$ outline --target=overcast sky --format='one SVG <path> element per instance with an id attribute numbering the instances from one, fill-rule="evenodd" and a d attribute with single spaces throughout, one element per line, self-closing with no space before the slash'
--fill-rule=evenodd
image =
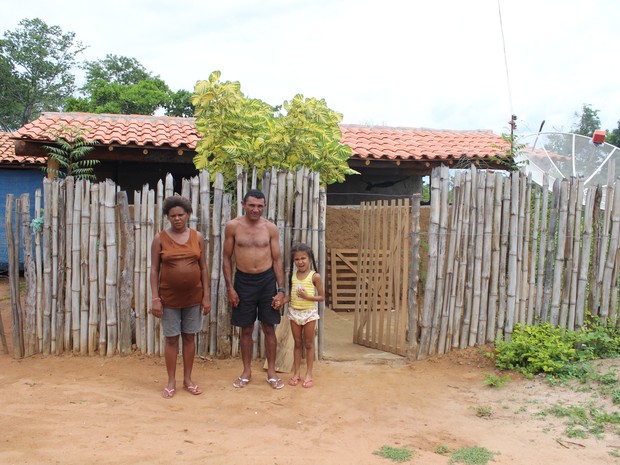
<path id="1" fill-rule="evenodd" d="M 509 131 L 507 123 L 512 113 L 517 114 L 518 133 L 534 133 L 545 119 L 545 130 L 569 130 L 584 103 L 599 111 L 603 129 L 615 129 L 620 118 L 620 82 L 616 59 L 620 42 L 620 1 L 614 0 L 333 0 L 144 0 L 70 1 L 28 0 L 11 2 L 0 14 L 0 32 L 16 29 L 21 18 L 36 18 L 76 33 L 76 38 L 89 47 L 81 57 L 90 60 L 105 58 L 106 53 L 134 57 L 151 72 L 160 76 L 173 90 L 192 90 L 196 81 L 206 79 L 213 70 L 220 70 L 224 81 L 240 81 L 243 94 L 276 105 L 300 93 L 307 97 L 324 98 L 329 107 L 343 114 L 343 123 L 446 129 L 489 129 L 498 134 Z"/>

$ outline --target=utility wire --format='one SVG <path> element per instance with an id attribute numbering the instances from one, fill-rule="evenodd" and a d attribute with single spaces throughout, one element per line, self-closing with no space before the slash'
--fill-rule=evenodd
<path id="1" fill-rule="evenodd" d="M 498 0 L 498 8 L 500 28 L 501 34 L 504 59 L 506 78 L 508 90 L 509 103 L 510 109 L 510 114 L 514 116 L 513 108 L 510 79 L 508 65 L 505 40 L 504 33 L 502 16 L 501 7 L 501 2 L 502 1 Z M 515 122 L 511 120 L 511 124 Z"/>

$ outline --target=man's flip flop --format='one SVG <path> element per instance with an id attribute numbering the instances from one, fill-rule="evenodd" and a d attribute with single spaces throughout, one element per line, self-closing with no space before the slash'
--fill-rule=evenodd
<path id="1" fill-rule="evenodd" d="M 250 382 L 250 379 L 248 378 L 244 378 L 240 377 L 233 381 L 233 387 L 238 388 L 242 388 L 246 387 Z"/>
<path id="2" fill-rule="evenodd" d="M 284 386 L 284 382 L 279 378 L 267 378 L 266 381 L 269 385 L 270 384 L 273 389 L 282 389 Z"/>
<path id="3" fill-rule="evenodd" d="M 166 399 L 171 399 L 175 394 L 176 390 L 173 388 L 164 388 L 162 392 L 162 397 Z"/>
<path id="4" fill-rule="evenodd" d="M 184 389 L 189 392 L 193 395 L 198 395 L 202 394 L 202 392 L 198 385 L 194 385 L 192 386 L 184 386 Z"/>

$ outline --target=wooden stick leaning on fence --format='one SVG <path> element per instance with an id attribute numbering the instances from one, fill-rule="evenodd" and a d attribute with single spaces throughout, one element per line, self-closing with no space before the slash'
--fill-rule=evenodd
<path id="1" fill-rule="evenodd" d="M 8 241 L 9 245 L 9 259 L 13 264 L 14 273 L 10 273 L 12 307 L 13 309 L 13 335 L 14 339 L 13 341 L 14 353 L 16 358 L 23 358 L 25 354 L 24 347 L 23 322 L 23 311 L 21 303 L 19 271 L 19 218 L 18 214 L 21 208 L 21 201 L 16 199 L 14 212 L 7 209 L 10 213 L 11 220 L 10 231 L 13 241 Z M 12 221 L 14 213 L 17 220 L 14 232 Z M 7 225 L 7 240 L 9 237 L 9 225 Z"/>
<path id="2" fill-rule="evenodd" d="M 126 192 L 122 191 L 117 194 L 117 201 L 121 230 L 121 265 L 119 299 L 120 328 L 119 343 L 120 351 L 121 355 L 129 355 L 132 351 L 132 331 L 131 318 L 132 296 L 134 292 L 134 285 L 132 269 L 134 261 L 134 247 L 133 224 L 130 218 L 129 206 Z"/>
<path id="3" fill-rule="evenodd" d="M 106 183 L 99 183 L 99 209 L 98 213 L 99 217 L 99 242 L 97 251 L 98 273 L 98 291 L 97 298 L 99 310 L 99 339 L 98 350 L 100 356 L 106 354 L 107 340 L 107 317 L 106 294 L 106 269 L 105 250 L 106 240 L 105 207 Z"/>
<path id="4" fill-rule="evenodd" d="M 82 181 L 84 185 L 81 210 L 80 221 L 80 287 L 81 291 L 80 300 L 80 352 L 82 356 L 88 354 L 89 307 L 89 260 L 93 259 L 89 255 L 89 243 L 91 191 L 89 181 Z"/>
<path id="5" fill-rule="evenodd" d="M 212 245 L 213 255 L 211 273 L 211 304 L 212 310 L 208 316 L 209 320 L 209 356 L 215 356 L 218 339 L 218 317 L 220 310 L 219 303 L 221 271 L 222 244 L 223 242 L 221 222 L 223 198 L 224 180 L 222 174 L 217 174 L 215 179 L 213 201 L 212 224 L 213 222 L 213 241 Z"/>
<path id="6" fill-rule="evenodd" d="M 229 357 L 233 350 L 230 345 L 231 316 L 229 310 L 229 304 L 226 295 L 226 282 L 221 275 L 219 282 L 217 316 L 217 353 L 218 357 Z M 221 231 L 224 231 L 226 223 L 231 219 L 231 206 L 232 198 L 230 194 L 224 194 L 222 200 L 222 209 L 220 227 Z M 223 250 L 225 237 L 222 233 L 221 240 L 220 249 Z M 237 342 L 234 338 L 232 344 L 236 346 Z"/>
<path id="7" fill-rule="evenodd" d="M 590 265 L 592 244 L 593 240 L 593 221 L 594 208 L 601 208 L 597 201 L 597 197 L 600 201 L 600 187 L 596 186 L 587 189 L 584 212 L 583 232 L 582 257 L 580 265 L 577 286 L 577 299 L 576 308 L 585 310 L 586 306 L 587 287 L 588 277 L 588 272 Z M 579 330 L 584 326 L 584 311 L 577 313 L 575 320 L 575 328 Z"/>
<path id="8" fill-rule="evenodd" d="M 537 246 L 539 235 L 539 228 L 541 213 L 540 207 L 541 199 L 541 190 L 539 186 L 534 186 L 534 192 L 533 223 L 532 227 L 531 242 L 530 270 L 528 286 L 529 290 L 527 299 L 528 303 L 526 324 L 532 325 L 535 320 L 536 288 L 536 270 Z"/>
<path id="9" fill-rule="evenodd" d="M 43 346 L 42 351 L 45 356 L 51 353 L 52 332 L 53 334 L 52 323 L 52 273 L 51 230 L 51 208 L 46 208 L 44 212 L 42 251 L 43 265 Z M 51 182 L 46 178 L 44 181 L 44 205 L 51 205 Z"/>
<path id="10" fill-rule="evenodd" d="M 439 348 L 440 333 L 443 326 L 443 317 L 448 315 L 446 312 L 444 316 L 444 294 L 443 290 L 445 284 L 446 264 L 448 225 L 449 169 L 443 165 L 439 170 L 440 174 L 439 204 L 440 211 L 436 277 L 435 284 L 435 303 L 431 329 L 430 350 L 431 354 L 444 352 L 445 344 L 443 348 Z"/>
<path id="11" fill-rule="evenodd" d="M 80 254 L 80 234 L 80 213 L 83 183 L 79 180 L 74 183 L 74 194 L 72 207 L 71 232 L 72 239 L 71 244 L 71 312 L 70 324 L 71 329 L 69 341 L 71 341 L 70 349 L 75 353 L 79 352 L 80 334 Z M 43 346 L 46 347 L 45 334 L 46 332 L 44 328 L 44 339 Z M 45 241 L 45 230 L 44 232 L 44 245 L 43 250 L 46 250 Z M 43 258 L 45 270 L 45 252 Z M 44 326 L 46 319 L 44 309 Z"/>
<path id="12" fill-rule="evenodd" d="M 490 240 L 491 242 L 491 272 L 489 286 L 488 313 L 487 324 L 486 342 L 490 343 L 494 341 L 496 337 L 497 318 L 499 303 L 499 289 L 500 263 L 501 259 L 500 254 L 501 232 L 502 234 L 501 224 L 503 185 L 503 176 L 497 175 L 494 178 L 492 216 L 492 227 Z"/>
<path id="13" fill-rule="evenodd" d="M 420 348 L 416 359 L 420 360 L 427 356 L 431 351 L 431 324 L 433 317 L 435 286 L 435 282 L 437 275 L 438 259 L 439 225 L 440 211 L 439 202 L 431 202 L 429 222 L 428 245 L 428 266 L 424 298 L 424 304 L 422 316 L 420 323 L 421 334 L 420 337 Z M 431 177 L 431 198 L 439 199 L 440 181 L 440 175 L 438 170 L 433 170 Z"/>
<path id="14" fill-rule="evenodd" d="M 90 223 L 89 242 L 89 264 L 88 268 L 89 286 L 89 297 L 88 333 L 87 338 L 88 353 L 92 354 L 96 353 L 98 346 L 98 342 L 97 337 L 99 321 L 99 303 L 97 298 L 98 292 L 98 266 L 97 245 L 99 238 L 99 185 L 94 183 L 91 187 Z"/>
<path id="15" fill-rule="evenodd" d="M 199 231 L 203 234 L 205 245 L 205 255 L 208 268 L 212 276 L 214 273 L 212 266 L 211 245 L 211 230 L 210 207 L 211 202 L 210 179 L 209 171 L 204 170 L 200 172 L 199 177 Z M 200 332 L 197 343 L 197 354 L 202 357 L 206 357 L 208 353 L 210 340 L 210 329 L 211 315 L 202 316 L 202 323 Z M 211 275 L 210 289 L 211 301 L 211 313 L 215 312 L 217 304 L 215 293 L 217 291 L 213 287 L 213 279 Z"/>
<path id="16" fill-rule="evenodd" d="M 418 346 L 418 341 L 417 337 L 418 329 L 418 323 L 417 319 L 418 309 L 418 301 L 419 262 L 420 232 L 420 223 L 419 219 L 421 196 L 420 194 L 414 194 L 412 199 L 411 234 L 412 234 L 410 260 L 411 264 L 408 280 L 408 297 L 407 352 L 407 359 L 414 360 L 417 354 Z"/>
<path id="17" fill-rule="evenodd" d="M 34 233 L 35 247 L 35 251 L 36 299 L 35 313 L 36 341 L 36 350 L 40 352 L 42 345 L 42 335 L 43 331 L 42 312 L 43 287 L 42 272 L 41 230 L 42 229 L 38 227 Z M 35 192 L 35 218 L 37 222 L 41 221 L 42 216 L 41 205 L 42 196 L 41 189 L 37 189 Z"/>
<path id="18" fill-rule="evenodd" d="M 478 344 L 483 344 L 487 342 L 488 326 L 494 323 L 494 319 L 489 308 L 489 290 L 491 285 L 492 247 L 488 247 L 492 242 L 493 230 L 495 177 L 500 175 L 488 171 L 486 175 L 485 199 L 483 229 L 485 246 L 482 253 L 481 284 L 481 292 L 480 315 L 477 339 Z"/>
<path id="19" fill-rule="evenodd" d="M 50 220 L 51 236 L 51 297 L 51 353 L 59 353 L 57 348 L 61 333 L 58 326 L 59 315 L 58 286 L 60 270 L 59 261 L 59 192 L 59 183 L 54 181 L 51 185 L 51 216 Z"/>
<path id="20" fill-rule="evenodd" d="M 22 194 L 20 197 L 21 209 L 21 232 L 23 244 L 24 281 L 26 286 L 24 320 L 24 356 L 27 357 L 36 353 L 36 296 L 35 264 L 32 254 L 33 250 L 32 245 L 32 230 L 30 214 L 30 203 L 29 194 Z"/>
<path id="21" fill-rule="evenodd" d="M 115 354 L 118 342 L 117 301 L 116 297 L 117 293 L 117 248 L 115 220 L 115 186 L 111 181 L 107 181 L 105 187 L 106 192 L 105 199 L 105 219 L 106 241 L 106 297 L 107 319 L 107 332 L 108 336 L 106 350 L 106 356 L 112 356 Z"/>
<path id="22" fill-rule="evenodd" d="M 483 171 L 479 171 L 478 175 L 475 198 L 476 210 L 476 214 L 473 220 L 475 224 L 475 234 L 473 234 L 474 246 L 473 288 L 473 293 L 471 319 L 468 338 L 468 346 L 473 346 L 478 340 L 478 330 L 481 317 L 481 303 L 482 297 L 481 293 L 482 285 L 482 275 L 484 244 L 485 195 L 487 173 Z M 484 315 L 485 320 L 487 315 Z M 486 325 L 486 322 L 482 324 Z"/>
<path id="23" fill-rule="evenodd" d="M 618 248 L 620 244 L 620 181 L 614 183 L 612 211 L 606 210 L 606 216 L 611 216 L 610 235 L 606 256 L 602 285 L 602 293 L 600 310 L 599 314 L 603 323 L 607 321 L 608 317 L 614 317 L 615 310 L 610 306 L 612 292 L 616 290 L 617 284 L 613 282 L 613 274 L 616 263 L 616 257 L 618 253 Z"/>
<path id="24" fill-rule="evenodd" d="M 583 179 L 579 178 L 576 181 L 576 187 L 575 216 L 576 220 L 573 226 L 572 241 L 573 253 L 573 261 L 571 275 L 569 306 L 569 312 L 568 329 L 575 330 L 575 323 L 578 318 L 578 313 L 585 312 L 585 308 L 577 308 L 578 290 L 578 279 L 580 262 L 584 260 L 583 253 L 590 254 L 589 249 L 581 248 L 582 232 L 581 233 L 583 217 L 584 187 Z"/>
<path id="25" fill-rule="evenodd" d="M 7 237 L 7 241 L 9 260 L 11 264 L 14 264 L 14 260 L 13 256 L 14 250 L 14 242 L 12 226 L 13 195 L 9 193 L 6 197 L 5 216 L 5 229 Z M 19 297 L 19 290 L 14 288 L 14 279 L 12 273 L 17 272 L 10 269 L 9 277 L 11 304 L 14 324 L 13 325 L 13 344 L 15 345 L 16 341 L 19 341 L 19 334 L 21 334 L 21 329 L 16 338 L 15 313 L 17 312 L 14 305 L 15 296 Z M 4 353 L 8 355 L 9 351 L 1 315 L 0 313 L 0 337 L 2 344 Z M 19 359 L 19 344 L 18 346 L 18 351 L 14 351 L 14 357 Z"/>
<path id="26" fill-rule="evenodd" d="M 461 185 L 462 199 L 458 206 L 462 211 L 460 223 L 459 252 L 457 275 L 457 281 L 455 305 L 455 328 L 452 343 L 453 348 L 463 348 L 467 346 L 471 307 L 472 306 L 466 305 L 468 284 L 467 276 L 469 275 L 467 265 L 473 239 L 471 235 L 471 217 L 472 209 L 470 206 L 472 191 L 472 186 L 471 173 L 466 173 Z"/>
<path id="27" fill-rule="evenodd" d="M 64 323 L 62 341 L 63 350 L 68 351 L 72 350 L 71 346 L 72 332 L 72 306 L 73 294 L 72 290 L 73 270 L 72 264 L 73 218 L 73 206 L 75 191 L 74 177 L 69 177 L 64 180 L 65 194 L 64 214 L 65 218 L 65 249 L 64 258 L 66 267 L 65 280 Z M 41 350 L 42 344 L 42 315 L 41 320 L 40 345 L 39 350 Z M 41 277 L 41 286 L 43 281 Z"/>

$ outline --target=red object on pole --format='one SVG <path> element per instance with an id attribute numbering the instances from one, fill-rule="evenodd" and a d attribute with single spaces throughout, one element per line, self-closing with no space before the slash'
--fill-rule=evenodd
<path id="1" fill-rule="evenodd" d="M 592 137 L 592 142 L 596 144 L 603 144 L 605 140 L 606 132 L 603 130 L 595 130 Z"/>

